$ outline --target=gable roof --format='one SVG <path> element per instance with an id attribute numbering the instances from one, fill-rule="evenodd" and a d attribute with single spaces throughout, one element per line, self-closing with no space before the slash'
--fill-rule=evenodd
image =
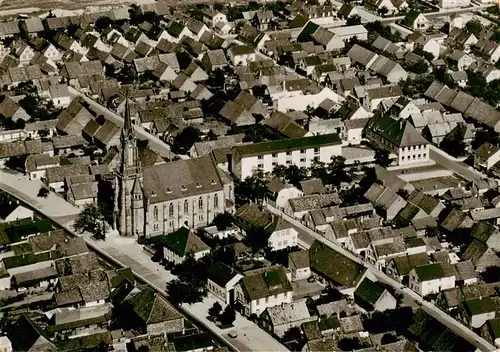
<path id="1" fill-rule="evenodd" d="M 443 278 L 453 276 L 455 276 L 455 271 L 452 265 L 445 263 L 433 263 L 431 264 L 423 265 L 415 267 L 414 269 L 420 281 L 429 281 Z"/>
<path id="2" fill-rule="evenodd" d="M 219 286 L 224 287 L 232 279 L 238 274 L 235 270 L 224 263 L 220 262 L 215 262 L 209 269 L 208 274 L 208 278 Z"/>
<path id="3" fill-rule="evenodd" d="M 175 320 L 183 318 L 183 317 L 165 298 L 148 286 L 145 285 L 138 288 L 138 292 L 132 292 L 125 300 L 125 302 L 131 305 L 133 311 L 143 324 L 153 324 Z"/>
<path id="4" fill-rule="evenodd" d="M 355 300 L 357 298 L 365 304 L 367 304 L 373 307 L 374 305 L 383 293 L 385 289 L 384 285 L 376 281 L 373 281 L 366 277 L 365 277 L 358 286 L 354 293 Z"/>
<path id="5" fill-rule="evenodd" d="M 328 279 L 333 281 L 336 283 L 345 287 L 355 287 L 365 272 L 366 268 L 346 257 L 340 253 L 328 247 L 322 243 L 316 240 L 309 249 L 311 268 L 323 275 Z"/>
<path id="6" fill-rule="evenodd" d="M 54 344 L 47 339 L 44 335 L 44 333 L 40 327 L 28 317 L 22 314 L 15 323 L 14 327 L 12 330 L 12 334 L 9 334 L 9 339 L 11 340 L 13 348 L 18 351 L 55 351 L 57 350 Z"/>
<path id="7" fill-rule="evenodd" d="M 245 295 L 250 301 L 292 291 L 292 287 L 283 268 L 279 266 L 274 266 L 263 269 L 259 269 L 249 272 L 244 273 L 245 275 L 240 282 Z"/>

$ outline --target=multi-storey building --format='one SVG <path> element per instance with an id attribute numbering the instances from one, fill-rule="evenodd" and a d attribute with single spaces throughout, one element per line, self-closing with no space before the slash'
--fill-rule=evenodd
<path id="1" fill-rule="evenodd" d="M 271 172 L 278 165 L 295 165 L 299 167 L 310 167 L 314 161 L 318 161 L 326 163 L 330 162 L 332 157 L 341 155 L 342 151 L 341 146 L 342 142 L 337 134 L 327 134 L 315 136 L 264 142 L 232 147 L 232 157 L 231 170 L 234 175 L 242 180 L 251 175 L 258 170 L 265 172 Z"/>
<path id="2" fill-rule="evenodd" d="M 364 131 L 368 140 L 378 148 L 385 150 L 396 160 L 397 165 L 409 165 L 429 162 L 429 143 L 406 119 L 395 119 L 387 115 L 379 114 L 373 117 L 367 124 Z"/>

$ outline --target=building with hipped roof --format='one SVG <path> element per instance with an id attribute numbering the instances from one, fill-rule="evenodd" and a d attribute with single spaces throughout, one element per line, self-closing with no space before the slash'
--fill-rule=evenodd
<path id="1" fill-rule="evenodd" d="M 252 314 L 261 314 L 266 308 L 271 307 L 278 306 L 284 303 L 292 303 L 292 287 L 285 269 L 279 266 L 274 266 L 254 270 L 243 273 L 244 277 L 239 282 L 235 289 L 236 295 L 236 300 L 240 302 L 243 306 L 243 313 L 248 316 Z"/>
<path id="2" fill-rule="evenodd" d="M 395 119 L 387 115 L 379 113 L 370 120 L 365 127 L 365 132 L 368 139 L 372 143 L 377 147 L 386 151 L 394 156 L 398 165 L 409 165 L 429 162 L 429 142 L 405 119 Z"/>

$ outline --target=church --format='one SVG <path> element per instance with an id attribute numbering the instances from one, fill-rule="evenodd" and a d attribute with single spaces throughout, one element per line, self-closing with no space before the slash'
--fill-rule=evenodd
<path id="1" fill-rule="evenodd" d="M 125 110 L 124 124 L 120 138 L 121 147 L 120 154 L 120 164 L 116 174 L 115 184 L 114 215 L 114 224 L 122 236 L 135 236 L 139 239 L 168 234 L 185 225 L 191 228 L 197 228 L 206 226 L 212 222 L 215 216 L 226 211 L 232 211 L 234 202 L 234 192 L 232 180 L 225 172 L 216 166 L 214 159 L 210 155 L 198 158 L 164 163 L 146 167 L 141 165 L 135 132 L 131 118 L 127 99 Z"/>

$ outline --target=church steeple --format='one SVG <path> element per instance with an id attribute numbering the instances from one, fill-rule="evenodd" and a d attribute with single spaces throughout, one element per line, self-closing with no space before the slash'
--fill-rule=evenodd
<path id="1" fill-rule="evenodd" d="M 125 101 L 125 108 L 124 125 L 123 125 L 121 137 L 122 137 L 122 143 L 124 139 L 129 139 L 134 138 L 135 140 L 135 133 L 134 128 L 130 114 L 129 100 L 128 93 L 127 93 Z"/>
<path id="2" fill-rule="evenodd" d="M 115 213 L 117 217 L 116 220 L 118 229 L 121 235 L 125 236 L 134 235 L 140 236 L 144 235 L 144 200 L 142 186 L 142 173 L 134 127 L 130 114 L 129 98 L 127 93 L 125 100 L 125 105 L 124 122 L 120 138 L 121 146 L 121 163 L 118 175 L 116 202 L 118 208 Z"/>

